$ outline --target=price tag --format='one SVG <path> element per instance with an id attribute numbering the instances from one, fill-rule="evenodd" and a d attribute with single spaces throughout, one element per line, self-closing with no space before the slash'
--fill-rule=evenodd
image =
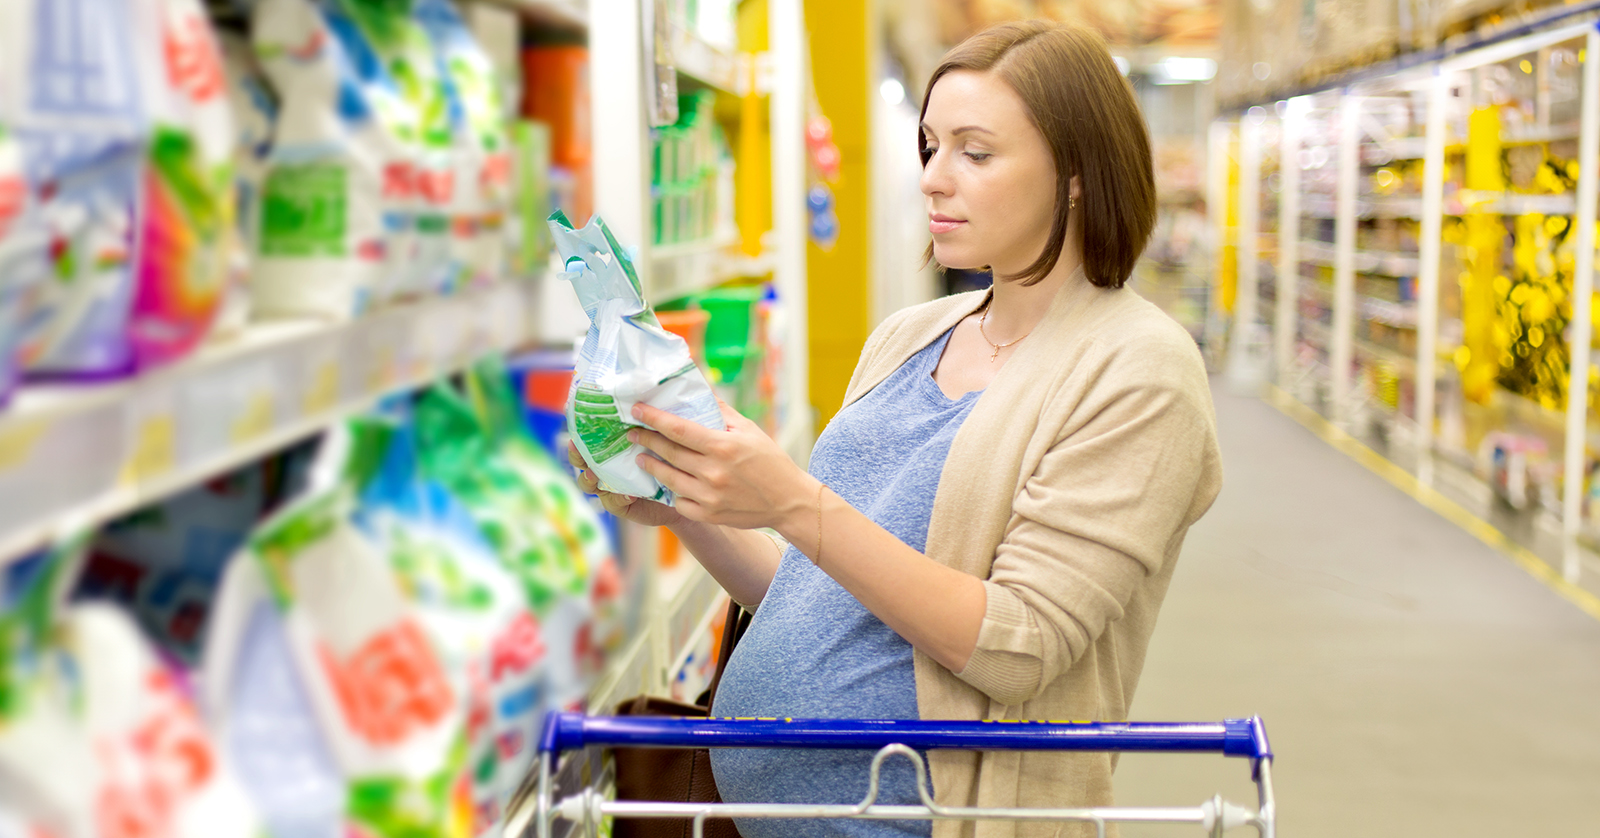
<path id="1" fill-rule="evenodd" d="M 8 422 L 0 426 L 0 472 L 7 471 L 21 466 L 28 458 L 34 447 L 46 429 L 46 423 L 41 419 Z"/>
<path id="2" fill-rule="evenodd" d="M 273 401 L 270 393 L 258 392 L 247 397 L 242 409 L 233 422 L 230 429 L 230 438 L 234 445 L 244 445 L 266 434 L 273 426 Z"/>
<path id="3" fill-rule="evenodd" d="M 331 411 L 337 404 L 340 371 L 338 361 L 328 360 L 318 365 L 313 374 L 304 399 L 304 410 L 307 416 L 315 416 Z"/>
<path id="4" fill-rule="evenodd" d="M 161 413 L 144 418 L 138 425 L 133 437 L 133 444 L 123 470 L 122 480 L 125 484 L 151 480 L 173 470 L 176 462 L 175 421 L 170 413 Z"/>

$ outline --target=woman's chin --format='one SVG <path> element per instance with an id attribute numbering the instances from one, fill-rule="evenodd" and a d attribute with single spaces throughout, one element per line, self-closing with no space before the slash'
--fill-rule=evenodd
<path id="1" fill-rule="evenodd" d="M 987 263 L 981 260 L 974 259 L 970 254 L 957 251 L 953 248 L 940 248 L 936 242 L 933 251 L 934 260 L 945 269 L 974 271 L 979 270 Z"/>

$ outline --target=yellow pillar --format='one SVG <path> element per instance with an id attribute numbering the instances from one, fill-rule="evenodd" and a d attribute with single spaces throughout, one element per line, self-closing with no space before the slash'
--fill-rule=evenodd
<path id="1" fill-rule="evenodd" d="M 870 112 L 872 39 L 871 12 L 875 5 L 857 0 L 805 0 L 804 13 L 809 38 L 811 71 L 816 98 L 824 115 L 832 122 L 834 140 L 842 155 L 839 180 L 832 185 L 839 224 L 838 240 L 830 250 L 808 244 L 807 268 L 810 356 L 810 399 L 817 412 L 818 428 L 826 424 L 841 406 L 847 384 L 869 332 L 871 243 Z"/>

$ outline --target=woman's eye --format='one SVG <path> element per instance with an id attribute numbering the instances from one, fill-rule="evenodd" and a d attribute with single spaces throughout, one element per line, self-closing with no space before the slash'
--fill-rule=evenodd
<path id="1" fill-rule="evenodd" d="M 991 153 L 969 152 L 965 152 L 965 155 L 974 162 L 981 163 L 989 159 L 992 155 Z"/>

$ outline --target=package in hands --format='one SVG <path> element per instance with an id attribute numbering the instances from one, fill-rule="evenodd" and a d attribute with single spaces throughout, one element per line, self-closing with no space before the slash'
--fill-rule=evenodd
<path id="1" fill-rule="evenodd" d="M 681 338 L 663 329 L 644 298 L 637 274 L 622 248 L 598 216 L 582 229 L 575 229 L 559 210 L 548 222 L 566 271 L 559 276 L 571 282 L 591 323 L 581 349 L 566 407 L 567 431 L 604 490 L 673 505 L 676 496 L 636 463 L 636 457 L 647 450 L 627 441 L 628 428 L 643 425 L 632 418 L 632 407 L 641 402 L 718 431 L 726 428 L 714 393 Z"/>

